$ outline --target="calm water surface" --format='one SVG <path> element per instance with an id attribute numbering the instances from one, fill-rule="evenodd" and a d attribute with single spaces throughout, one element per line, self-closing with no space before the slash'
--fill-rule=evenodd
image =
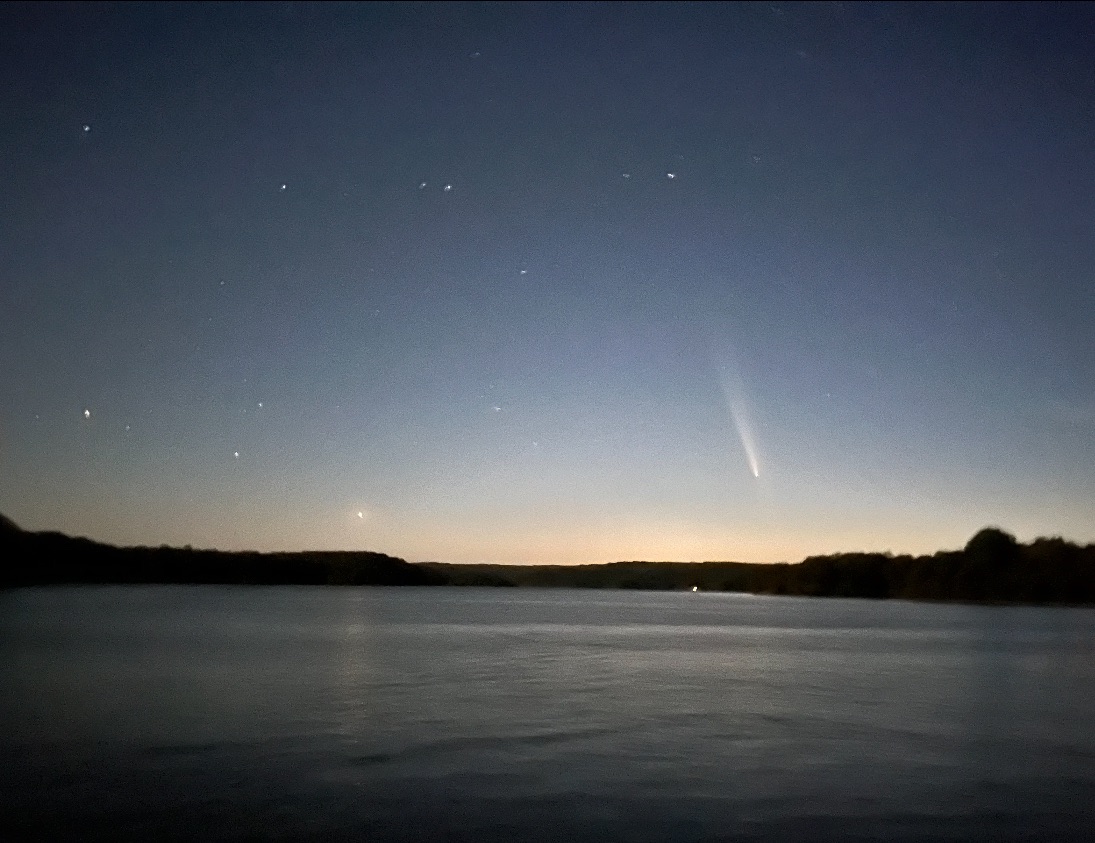
<path id="1" fill-rule="evenodd" d="M 0 594 L 0 830 L 3 836 L 67 839 L 289 839 L 397 841 L 588 840 L 623 841 L 932 839 L 1013 841 L 1093 838 L 1095 821 L 1095 610 L 1010 608 L 701 594 L 542 590 L 201 587 L 25 588 Z"/>

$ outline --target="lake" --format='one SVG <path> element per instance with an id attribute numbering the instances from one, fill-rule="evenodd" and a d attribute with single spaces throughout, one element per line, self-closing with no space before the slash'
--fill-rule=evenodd
<path id="1" fill-rule="evenodd" d="M 0 831 L 5 836 L 63 839 L 346 840 L 390 841 L 1039 840 L 1091 838 L 1095 824 L 1095 609 L 973 606 L 659 592 L 427 588 L 95 586 L 22 589 L 0 593 Z"/>

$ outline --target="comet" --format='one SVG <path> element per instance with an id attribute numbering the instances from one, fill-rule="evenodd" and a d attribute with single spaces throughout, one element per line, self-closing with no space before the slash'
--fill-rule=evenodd
<path id="1" fill-rule="evenodd" d="M 743 405 L 732 403 L 728 397 L 728 408 L 736 429 L 750 470 L 754 478 L 759 478 L 759 464 L 756 446 L 751 427 Z"/>
<path id="2" fill-rule="evenodd" d="M 729 355 L 724 355 L 722 364 L 717 366 L 719 373 L 719 380 L 726 407 L 741 444 L 749 470 L 754 478 L 759 478 L 760 472 L 758 450 L 752 426 L 744 384 L 739 368 L 728 360 Z"/>

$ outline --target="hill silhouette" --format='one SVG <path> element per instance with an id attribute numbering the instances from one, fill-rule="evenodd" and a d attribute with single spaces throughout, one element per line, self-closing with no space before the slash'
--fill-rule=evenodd
<path id="1" fill-rule="evenodd" d="M 736 562 L 625 562 L 585 565 L 463 565 L 439 563 L 413 563 L 381 553 L 320 551 L 272 553 L 217 551 L 167 547 L 118 547 L 54 532 L 26 532 L 0 514 L 0 587 L 88 583 L 383 585 L 440 585 L 494 587 L 548 587 L 723 591 L 782 595 L 943 600 L 986 603 L 1095 604 L 1095 544 L 1081 546 L 1058 537 L 1036 539 L 1025 546 L 1000 528 L 988 527 L 975 534 L 963 549 L 919 556 L 856 552 L 809 557 L 798 563 L 756 564 Z"/>
<path id="2" fill-rule="evenodd" d="M 2 514 L 0 514 L 0 536 L 15 534 L 22 532 L 16 523 Z"/>

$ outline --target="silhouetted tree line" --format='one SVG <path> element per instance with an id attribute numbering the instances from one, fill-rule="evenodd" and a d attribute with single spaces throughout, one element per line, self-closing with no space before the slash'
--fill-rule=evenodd
<path id="1" fill-rule="evenodd" d="M 927 556 L 893 555 L 889 553 L 846 553 L 809 557 L 798 564 L 756 564 L 725 562 L 685 563 L 626 562 L 575 566 L 429 565 L 453 584 L 635 589 L 727 591 L 779 595 L 946 600 L 977 602 L 1077 604 L 1095 604 L 1095 544 L 1080 546 L 1059 538 L 1041 538 L 1022 546 L 1012 535 L 994 527 L 978 532 L 962 550 L 938 552 Z"/>
<path id="2" fill-rule="evenodd" d="M 445 584 L 445 580 L 428 569 L 385 554 L 369 552 L 310 552 L 282 553 L 232 552 L 167 547 L 117 547 L 53 532 L 25 532 L 0 515 L 0 587 L 70 583 L 167 584 L 265 584 L 352 585 L 420 585 Z"/>
<path id="3" fill-rule="evenodd" d="M 120 548 L 53 532 L 27 533 L 0 515 L 0 586 L 76 583 L 164 583 L 358 585 L 439 585 L 500 587 L 504 586 L 723 591 L 784 595 L 946 600 L 1004 603 L 1095 604 L 1095 543 L 1083 546 L 1057 538 L 1039 538 L 1025 546 L 999 528 L 982 529 L 960 550 L 917 556 L 858 552 L 809 557 L 798 564 L 630 562 L 590 565 L 458 565 L 438 563 L 413 564 L 384 554 L 368 552 L 265 553 L 142 547 Z"/>

